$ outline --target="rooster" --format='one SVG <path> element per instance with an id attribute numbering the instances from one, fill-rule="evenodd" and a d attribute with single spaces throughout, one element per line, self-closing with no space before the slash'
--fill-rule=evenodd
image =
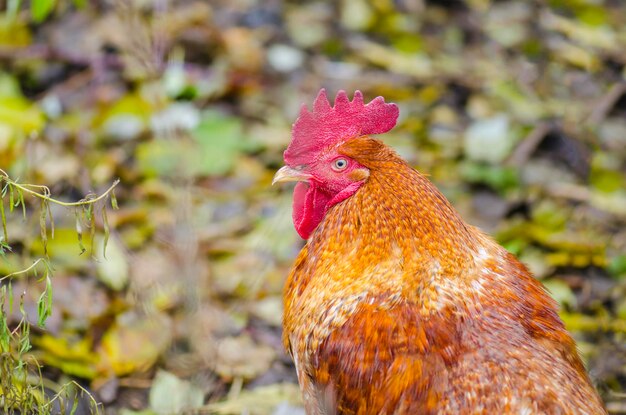
<path id="1" fill-rule="evenodd" d="M 297 181 L 293 197 L 293 221 L 298 234 L 307 241 L 296 260 L 284 287 L 284 344 L 294 361 L 307 415 L 498 414 L 603 414 L 607 413 L 584 368 L 574 342 L 557 313 L 557 304 L 521 262 L 490 238 L 464 222 L 444 196 L 421 174 L 412 168 L 391 149 L 370 135 L 385 133 L 394 127 L 400 110 L 380 97 L 365 105 L 359 90 L 351 102 L 344 91 L 339 92 L 332 107 L 323 88 L 314 102 L 312 112 L 304 104 L 292 130 L 292 140 L 284 154 L 285 165 L 275 175 L 274 182 Z"/>

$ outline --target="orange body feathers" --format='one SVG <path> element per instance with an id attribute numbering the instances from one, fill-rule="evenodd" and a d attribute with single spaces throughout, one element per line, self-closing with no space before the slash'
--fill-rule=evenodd
<path id="1" fill-rule="evenodd" d="M 324 182 L 332 180 L 351 188 L 349 195 L 331 206 L 323 206 L 324 212 L 294 264 L 285 286 L 284 343 L 295 362 L 308 414 L 403 415 L 408 414 L 606 414 L 578 355 L 574 343 L 557 314 L 557 306 L 528 270 L 502 247 L 476 229 L 465 224 L 441 193 L 423 176 L 414 170 L 381 142 L 368 136 L 347 137 L 324 148 L 316 157 L 330 165 L 330 172 L 319 172 L 318 164 L 289 166 L 276 179 L 308 181 L 306 197 L 317 191 L 329 192 L 328 201 L 343 191 L 341 187 Z M 302 215 L 319 206 L 304 200 L 302 207 Z"/>

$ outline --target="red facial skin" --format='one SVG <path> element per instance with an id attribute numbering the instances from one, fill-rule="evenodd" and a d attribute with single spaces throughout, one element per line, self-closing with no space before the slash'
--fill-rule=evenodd
<path id="1" fill-rule="evenodd" d="M 323 154 L 311 164 L 302 168 L 303 172 L 311 176 L 308 180 L 297 184 L 294 191 L 293 204 L 293 221 L 298 234 L 304 239 L 308 239 L 324 217 L 328 209 L 351 196 L 360 188 L 368 174 L 367 169 L 355 161 L 338 153 L 335 148 Z M 336 165 L 342 159 L 345 163 L 345 167 L 341 168 Z"/>

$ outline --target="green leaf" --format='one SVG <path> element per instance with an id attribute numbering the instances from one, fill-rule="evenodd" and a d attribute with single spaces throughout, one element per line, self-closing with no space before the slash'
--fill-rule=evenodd
<path id="1" fill-rule="evenodd" d="M 9 351 L 10 345 L 10 341 L 11 337 L 7 322 L 7 315 L 3 311 L 0 315 L 0 352 L 5 353 Z"/>
<path id="2" fill-rule="evenodd" d="M 607 270 L 610 274 L 619 279 L 626 277 L 626 254 L 621 254 L 616 256 L 610 261 L 608 265 Z"/>
<path id="3" fill-rule="evenodd" d="M 38 323 L 39 327 L 45 327 L 45 322 L 52 312 L 52 291 L 51 280 L 48 273 L 46 271 L 46 288 L 41 294 L 39 298 L 37 303 L 38 313 Z"/>
<path id="4" fill-rule="evenodd" d="M 532 211 L 532 218 L 533 224 L 537 225 L 536 228 L 545 231 L 549 234 L 555 232 L 559 232 L 565 229 L 569 218 L 567 212 L 561 207 L 550 201 L 543 201 L 535 204 Z"/>
<path id="5" fill-rule="evenodd" d="M 40 238 L 43 245 L 44 255 L 48 255 L 47 248 L 47 244 L 48 240 L 47 235 L 46 221 L 46 217 L 48 210 L 46 207 L 47 202 L 45 200 L 41 200 L 40 213 L 39 217 L 40 233 Z"/>
<path id="6" fill-rule="evenodd" d="M 49 217 L 50 229 L 50 234 L 52 239 L 54 238 L 55 230 L 54 217 L 53 219 L 52 212 L 50 207 L 50 203 L 46 203 L 47 215 L 48 219 Z"/>
<path id="7" fill-rule="evenodd" d="M 19 309 L 22 316 L 26 316 L 27 313 L 26 312 L 24 306 L 24 300 L 25 294 L 23 291 L 20 296 Z"/>
<path id="8" fill-rule="evenodd" d="M 29 324 L 25 324 L 21 333 L 20 332 L 19 345 L 19 350 L 17 354 L 22 355 L 30 350 L 32 346 L 30 342 L 30 326 Z"/>
<path id="9" fill-rule="evenodd" d="M 53 9 L 55 5 L 55 0 L 31 0 L 31 12 L 33 19 L 36 23 L 39 23 L 46 19 Z"/>
<path id="10" fill-rule="evenodd" d="M 222 175 L 228 173 L 232 168 L 236 158 L 240 151 L 245 147 L 245 143 L 240 122 L 237 118 L 226 117 L 216 113 L 208 112 L 204 117 L 192 134 L 198 145 L 200 152 L 196 158 L 198 163 L 192 167 L 192 175 Z"/>
<path id="11" fill-rule="evenodd" d="M 24 200 L 23 192 L 22 191 L 18 189 L 19 201 L 22 207 L 23 218 L 26 219 L 26 206 Z"/>
<path id="12" fill-rule="evenodd" d="M 519 184 L 516 170 L 512 168 L 506 167 L 488 165 L 479 163 L 468 162 L 461 165 L 461 173 L 464 179 L 471 183 L 480 183 L 485 184 L 500 192 L 505 192 L 517 188 Z"/>
<path id="13" fill-rule="evenodd" d="M 9 193 L 9 212 L 12 213 L 15 206 L 14 195 L 14 190 L 13 186 L 11 186 L 8 193 Z"/>
<path id="14" fill-rule="evenodd" d="M 8 313 L 12 313 L 13 309 L 14 298 L 13 294 L 12 283 L 10 280 L 8 283 Z M 3 286 L 3 288 L 5 287 L 7 286 Z"/>
<path id="15" fill-rule="evenodd" d="M 81 217 L 78 210 L 76 210 L 75 213 L 75 228 L 81 256 L 85 251 L 86 250 L 83 243 L 83 229 Z"/>
<path id="16" fill-rule="evenodd" d="M 75 415 L 76 411 L 78 408 L 78 402 L 79 402 L 77 397 L 74 397 L 73 402 L 72 409 L 71 407 L 70 414 L 68 415 Z"/>
<path id="17" fill-rule="evenodd" d="M 86 217 L 87 222 L 91 222 L 92 218 L 93 210 L 93 204 L 88 204 L 85 208 L 84 206 L 84 210 Z"/>
<path id="18" fill-rule="evenodd" d="M 8 235 L 6 217 L 4 207 L 4 198 L 0 196 L 0 218 L 2 222 L 3 233 L 3 237 L 2 242 L 4 242 L 8 241 Z"/>
<path id="19" fill-rule="evenodd" d="M 91 244 L 90 246 L 91 254 L 93 257 L 95 250 L 94 252 L 95 235 L 96 229 L 95 216 L 95 212 L 93 212 L 93 204 L 89 204 L 89 210 L 90 214 L 89 215 L 90 239 Z"/>
<path id="20" fill-rule="evenodd" d="M 109 238 L 110 234 L 110 230 L 108 220 L 106 207 L 102 207 L 102 218 L 104 235 L 103 236 L 103 244 L 102 255 L 105 260 L 106 258 L 106 251 Z"/>
<path id="21" fill-rule="evenodd" d="M 114 189 L 112 190 L 110 194 L 110 198 L 111 206 L 114 210 L 118 210 L 119 209 L 117 200 Z"/>
<path id="22" fill-rule="evenodd" d="M 249 144 L 243 134 L 241 125 L 238 119 L 211 112 L 207 112 L 196 128 L 191 131 L 192 139 L 186 140 L 182 138 L 176 141 L 170 140 L 158 139 L 139 145 L 136 152 L 140 170 L 148 176 L 167 176 L 178 175 L 183 177 L 214 176 L 224 175 L 231 171 L 240 152 L 246 149 Z"/>

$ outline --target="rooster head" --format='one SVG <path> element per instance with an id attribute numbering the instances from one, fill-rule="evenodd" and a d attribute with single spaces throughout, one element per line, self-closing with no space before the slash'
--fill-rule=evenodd
<path id="1" fill-rule="evenodd" d="M 354 138 L 387 132 L 395 126 L 399 112 L 398 107 L 394 104 L 385 103 L 381 96 L 364 105 L 362 92 L 356 90 L 352 102 L 343 90 L 339 91 L 333 107 L 328 100 L 325 89 L 321 89 L 314 102 L 312 112 L 303 104 L 298 118 L 292 128 L 292 139 L 284 155 L 285 166 L 276 173 L 273 183 L 291 181 L 298 181 L 294 191 L 293 216 L 295 228 L 302 238 L 307 239 L 319 224 L 329 208 L 354 194 L 370 175 L 368 169 L 357 161 L 341 153 L 341 145 Z"/>

